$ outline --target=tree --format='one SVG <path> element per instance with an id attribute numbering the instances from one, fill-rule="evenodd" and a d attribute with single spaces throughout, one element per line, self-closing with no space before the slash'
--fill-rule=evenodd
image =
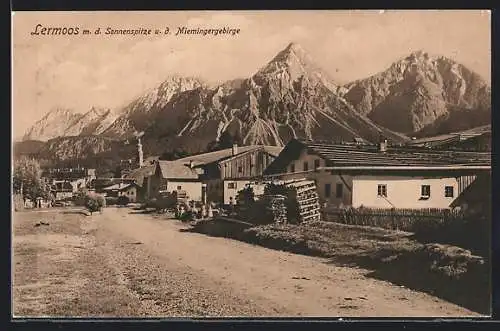
<path id="1" fill-rule="evenodd" d="M 215 151 L 230 148 L 232 148 L 234 144 L 242 144 L 242 140 L 239 131 L 237 131 L 234 135 L 232 134 L 228 131 L 224 131 L 220 136 L 218 141 L 213 141 L 208 144 L 206 148 L 207 152 Z"/>
<path id="2" fill-rule="evenodd" d="M 221 149 L 231 148 L 235 142 L 235 140 L 233 136 L 230 132 L 226 131 L 224 131 L 221 135 L 219 139 L 218 148 Z"/>
<path id="3" fill-rule="evenodd" d="M 114 171 L 113 173 L 113 177 L 116 178 L 121 178 L 122 176 L 122 170 L 123 170 L 121 166 L 117 166 Z"/>
<path id="4" fill-rule="evenodd" d="M 176 207 L 177 203 L 177 193 L 175 192 L 167 192 L 166 194 L 158 195 L 156 199 L 156 210 L 160 212 L 165 211 L 169 209 L 173 209 Z"/>
<path id="5" fill-rule="evenodd" d="M 38 161 L 32 158 L 23 157 L 15 161 L 13 175 L 13 185 L 14 191 L 18 192 L 25 198 L 29 198 L 33 200 L 39 197 L 50 198 L 50 187 L 42 179 L 42 170 Z"/>
<path id="6" fill-rule="evenodd" d="M 102 209 L 105 205 L 105 200 L 103 196 L 95 194 L 88 194 L 85 198 L 85 206 L 87 209 L 91 214 L 92 216 L 92 213 L 98 211 L 102 211 Z"/>
<path id="7" fill-rule="evenodd" d="M 185 151 L 183 149 L 175 148 L 172 151 L 166 152 L 161 155 L 160 159 L 162 160 L 166 160 L 170 161 L 175 160 L 189 156 L 189 154 Z"/>

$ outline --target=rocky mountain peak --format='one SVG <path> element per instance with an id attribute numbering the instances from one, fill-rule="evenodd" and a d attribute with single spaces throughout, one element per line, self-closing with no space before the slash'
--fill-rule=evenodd
<path id="1" fill-rule="evenodd" d="M 72 123 L 83 114 L 77 113 L 70 109 L 59 107 L 57 107 L 52 109 L 48 112 L 30 128 L 28 129 L 23 137 L 23 140 L 36 140 L 45 141 L 63 135 L 69 123 Z"/>
<path id="2" fill-rule="evenodd" d="M 265 74 L 274 74 L 280 71 L 287 70 L 292 73 L 296 74 L 297 77 L 301 75 L 307 74 L 307 71 L 313 70 L 317 70 L 317 68 L 313 62 L 312 58 L 306 52 L 299 44 L 295 43 L 290 43 L 286 48 L 281 51 L 263 68 L 258 73 Z"/>
<path id="3" fill-rule="evenodd" d="M 307 53 L 301 45 L 295 42 L 291 42 L 287 47 L 276 56 L 277 58 L 281 56 L 281 57 L 286 58 L 293 56 L 299 59 L 303 62 L 311 61 Z"/>
<path id="4" fill-rule="evenodd" d="M 348 91 L 345 96 L 348 101 L 362 113 L 367 115 L 376 123 L 392 130 L 414 135 L 427 127 L 432 125 L 439 119 L 444 131 L 439 128 L 435 129 L 435 133 L 446 133 L 445 127 L 453 127 L 463 120 L 477 126 L 486 124 L 489 119 L 490 105 L 490 90 L 486 83 L 480 76 L 464 66 L 449 58 L 442 56 L 431 55 L 423 50 L 417 50 L 395 62 L 387 69 L 375 75 L 348 85 Z M 474 121 L 465 119 L 474 112 L 478 115 Z"/>
<path id="5" fill-rule="evenodd" d="M 300 81 L 305 82 L 312 86 L 316 85 L 320 83 L 333 92 L 337 92 L 338 86 L 331 77 L 317 66 L 315 62 L 305 49 L 299 44 L 295 42 L 291 42 L 281 51 L 265 66 L 256 73 L 252 78 L 258 85 L 270 79 L 274 80 L 278 79 L 290 86 L 294 82 Z"/>

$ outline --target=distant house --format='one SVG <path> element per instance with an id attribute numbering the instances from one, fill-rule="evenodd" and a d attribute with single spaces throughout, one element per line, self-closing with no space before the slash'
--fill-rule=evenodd
<path id="1" fill-rule="evenodd" d="M 79 190 L 83 188 L 88 188 L 93 180 L 96 178 L 96 173 L 95 169 L 91 169 L 79 167 L 74 168 L 52 168 L 45 170 L 42 174 L 42 178 L 48 183 L 53 185 L 56 183 L 67 182 L 71 184 L 73 193 Z"/>
<path id="2" fill-rule="evenodd" d="M 119 178 L 97 178 L 93 180 L 89 183 L 89 188 L 97 193 L 105 193 L 104 189 L 112 185 L 117 184 L 129 184 L 134 183 L 135 179 Z"/>
<path id="3" fill-rule="evenodd" d="M 133 180 L 137 187 L 138 192 L 137 193 L 137 201 L 144 201 L 149 198 L 148 194 L 150 190 L 150 186 L 151 176 L 155 173 L 156 165 L 153 161 L 153 163 L 130 171 L 124 178 L 127 180 Z"/>
<path id="4" fill-rule="evenodd" d="M 329 206 L 344 206 L 380 208 L 449 208 L 452 203 L 479 175 L 491 171 L 491 153 L 425 150 L 421 148 L 395 147 L 388 146 L 386 140 L 377 145 L 336 144 L 318 143 L 311 141 L 291 140 L 265 172 L 267 179 L 284 179 L 305 178 L 315 180 L 320 198 Z"/>
<path id="5" fill-rule="evenodd" d="M 464 131 L 416 139 L 416 138 L 407 143 L 409 146 L 418 147 L 423 147 L 446 150 L 456 150 L 489 152 L 491 149 L 492 136 L 491 135 L 491 125 L 487 125 Z"/>
<path id="6" fill-rule="evenodd" d="M 214 191 L 218 194 L 222 193 L 222 200 L 224 204 L 229 204 L 231 199 L 236 199 L 238 192 L 248 184 L 262 179 L 264 171 L 278 155 L 282 148 L 271 146 L 261 146 L 238 153 L 237 146 L 234 146 L 232 155 L 219 161 L 218 166 L 220 174 L 207 179 L 209 193 Z M 222 187 L 222 192 L 216 189 Z M 215 190 L 210 189 L 215 186 Z"/>
<path id="7" fill-rule="evenodd" d="M 200 173 L 193 169 L 192 164 L 186 164 L 181 161 L 157 161 L 155 167 L 154 173 L 149 178 L 149 191 L 148 196 L 152 198 L 159 194 L 169 192 L 169 193 L 182 191 L 186 192 L 188 200 L 201 201 L 202 185 L 199 175 Z"/>
<path id="8" fill-rule="evenodd" d="M 105 188 L 103 190 L 109 198 L 110 197 L 116 197 L 124 196 L 128 197 L 130 202 L 137 202 L 137 200 L 138 186 L 134 183 L 118 183 L 120 184 L 115 184 Z"/>
<path id="9" fill-rule="evenodd" d="M 261 179 L 265 169 L 281 151 L 282 147 L 257 145 L 241 146 L 234 145 L 232 148 L 195 155 L 172 161 L 158 161 L 155 173 L 151 178 L 149 197 L 163 190 L 170 192 L 178 190 L 185 190 L 192 200 L 201 200 L 206 195 L 207 201 L 218 202 L 228 204 L 231 199 L 235 199 L 238 191 L 245 187 L 247 183 Z"/>
<path id="10" fill-rule="evenodd" d="M 51 188 L 51 192 L 53 196 L 56 201 L 68 199 L 70 199 L 73 197 L 74 189 L 70 181 L 60 180 L 62 181 L 54 181 L 52 184 Z"/>

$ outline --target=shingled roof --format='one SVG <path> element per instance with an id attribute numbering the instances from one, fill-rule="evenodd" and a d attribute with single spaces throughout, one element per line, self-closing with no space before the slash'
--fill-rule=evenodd
<path id="1" fill-rule="evenodd" d="M 323 142 L 318 142 L 294 139 L 288 143 L 278 157 L 266 170 L 266 174 L 278 173 L 283 172 L 287 165 L 293 160 L 297 159 L 302 151 L 306 148 L 311 154 L 315 154 L 327 161 L 327 167 L 355 167 L 359 168 L 382 167 L 409 168 L 414 167 L 457 166 L 483 166 L 487 167 L 491 166 L 491 153 L 436 150 L 431 150 L 426 148 L 408 147 L 400 147 L 388 146 L 386 152 L 380 152 L 377 145 L 335 144 Z"/>
<path id="2" fill-rule="evenodd" d="M 360 165 L 381 166 L 417 166 L 480 165 L 487 166 L 491 165 L 491 153 L 467 152 L 437 150 L 432 150 L 421 148 L 399 147 L 388 147 L 386 152 L 380 152 L 378 146 L 368 145 L 352 146 L 354 145 L 333 145 L 302 141 L 302 144 L 311 151 L 337 166 L 356 166 Z"/>
<path id="3" fill-rule="evenodd" d="M 162 174 L 163 178 L 168 179 L 198 179 L 198 174 L 195 170 L 191 168 L 182 161 L 177 160 L 175 161 L 158 161 L 158 165 Z"/>
<path id="4" fill-rule="evenodd" d="M 150 165 L 139 168 L 133 170 L 125 176 L 125 178 L 130 179 L 134 179 L 138 186 L 142 186 L 145 178 L 153 174 L 155 169 L 155 165 Z"/>
<path id="5" fill-rule="evenodd" d="M 194 155 L 176 160 L 176 161 L 181 162 L 188 163 L 193 160 L 194 166 L 199 166 L 208 164 L 224 160 L 233 156 L 232 153 L 232 148 L 222 150 Z M 262 148 L 268 153 L 274 156 L 278 156 L 282 149 L 282 147 L 262 145 L 251 145 L 247 146 L 238 146 L 238 154 L 242 154 L 251 150 Z"/>

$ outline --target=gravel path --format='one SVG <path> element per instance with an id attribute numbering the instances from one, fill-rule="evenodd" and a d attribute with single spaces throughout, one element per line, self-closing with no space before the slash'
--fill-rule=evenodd
<path id="1" fill-rule="evenodd" d="M 224 238 L 218 238 L 182 231 L 186 226 L 177 221 L 167 219 L 163 216 L 137 215 L 129 208 L 106 208 L 103 213 L 87 217 L 80 215 L 65 215 L 64 224 L 79 224 L 80 234 L 73 228 L 73 235 L 80 240 L 73 245 L 72 274 L 59 275 L 67 282 L 57 284 L 57 290 L 70 292 L 71 302 L 64 300 L 57 303 L 45 300 L 44 309 L 50 311 L 49 315 L 60 315 L 62 310 L 68 316 L 215 317 L 241 316 L 304 317 L 449 317 L 478 316 L 477 314 L 432 296 L 366 277 L 367 270 L 335 266 L 320 258 L 310 257 L 272 250 Z M 14 238 L 16 263 L 36 263 L 38 279 L 44 277 L 43 261 L 48 255 L 38 254 L 38 259 L 23 260 L 22 251 L 30 241 L 32 245 L 61 245 L 61 241 L 47 241 L 46 237 L 25 233 L 17 229 Z M 23 271 L 15 266 L 17 281 L 13 282 L 19 315 L 42 314 L 41 310 L 26 309 L 34 306 L 27 292 L 37 280 L 23 278 Z M 51 216 L 51 225 L 42 230 L 48 235 L 61 221 L 60 212 Z M 47 272 L 54 276 L 60 268 L 52 263 L 53 268 Z M 56 293 L 53 289 L 45 292 L 38 290 L 38 301 L 43 293 Z"/>

